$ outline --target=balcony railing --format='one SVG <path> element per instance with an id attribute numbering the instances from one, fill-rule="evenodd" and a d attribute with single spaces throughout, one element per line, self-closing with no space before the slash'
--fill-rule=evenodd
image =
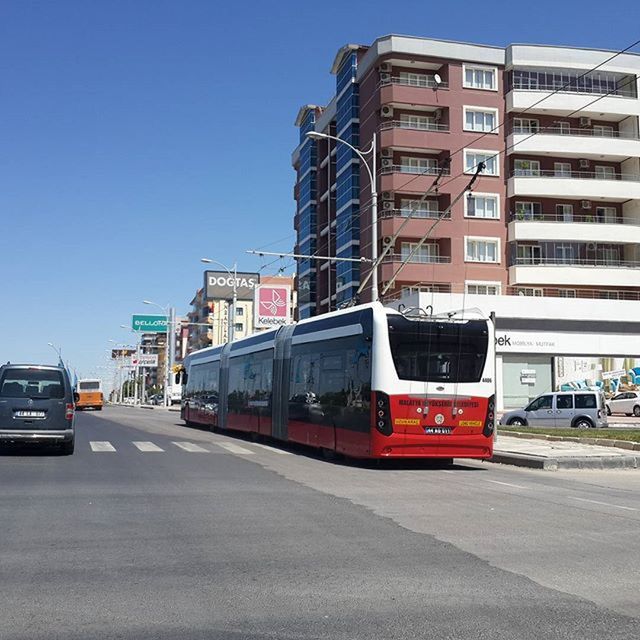
<path id="1" fill-rule="evenodd" d="M 396 128 L 424 131 L 432 131 L 449 132 L 449 125 L 435 122 L 411 122 L 394 120 L 392 121 L 383 121 L 380 126 L 381 130 Z"/>
<path id="2" fill-rule="evenodd" d="M 415 255 L 407 262 L 411 264 L 442 264 L 451 262 L 451 256 L 439 255 Z M 394 253 L 395 254 L 388 254 L 383 258 L 383 262 L 401 262 L 406 261 L 407 255 Z"/>
<path id="3" fill-rule="evenodd" d="M 552 126 L 536 128 L 529 126 L 518 127 L 514 126 L 511 130 L 510 134 L 525 135 L 557 135 L 587 137 L 629 139 L 640 140 L 638 134 L 628 132 L 596 130 L 592 128 L 576 128 L 578 127 L 563 128 Z"/>
<path id="4" fill-rule="evenodd" d="M 394 84 L 419 88 L 444 89 L 448 89 L 449 86 L 447 82 L 443 81 L 437 84 L 433 76 L 425 76 L 424 78 L 414 79 L 407 79 L 393 76 L 380 81 L 380 86 L 386 86 L 392 84 Z"/>
<path id="5" fill-rule="evenodd" d="M 511 177 L 523 177 L 527 178 L 531 177 L 536 178 L 540 177 L 564 179 L 582 179 L 611 180 L 640 182 L 640 175 L 636 174 L 622 173 L 609 173 L 605 174 L 589 171 L 561 171 L 549 170 L 527 169 L 516 169 L 511 172 Z"/>
<path id="6" fill-rule="evenodd" d="M 550 213 L 512 212 L 509 217 L 509 221 L 524 222 L 547 222 L 570 223 L 618 224 L 622 224 L 640 226 L 640 219 L 636 218 L 622 217 L 598 217 L 597 214 L 574 214 Z"/>
<path id="7" fill-rule="evenodd" d="M 384 209 L 379 213 L 379 217 L 381 218 L 402 217 L 407 218 L 407 217 L 424 219 L 438 219 L 451 220 L 451 211 L 431 211 L 406 208 L 402 208 L 400 209 Z"/>
<path id="8" fill-rule="evenodd" d="M 515 257 L 510 260 L 509 266 L 570 266 L 587 267 L 610 268 L 636 268 L 640 267 L 640 262 L 636 261 L 629 261 L 612 258 L 594 258 L 586 259 L 578 258 L 546 257 Z"/>
<path id="9" fill-rule="evenodd" d="M 438 175 L 440 171 L 440 167 L 418 167 L 407 165 L 390 165 L 381 167 L 380 173 L 384 174 L 395 173 L 395 172 L 421 175 Z M 447 167 L 444 171 L 444 175 L 449 175 L 450 171 Z"/>
<path id="10" fill-rule="evenodd" d="M 511 89 L 519 91 L 570 93 L 586 94 L 591 95 L 605 95 L 613 97 L 618 97 L 635 98 L 635 90 L 632 82 L 624 81 L 617 83 L 608 83 L 603 86 L 574 83 L 568 84 L 565 82 L 552 83 L 520 82 L 514 78 Z"/>

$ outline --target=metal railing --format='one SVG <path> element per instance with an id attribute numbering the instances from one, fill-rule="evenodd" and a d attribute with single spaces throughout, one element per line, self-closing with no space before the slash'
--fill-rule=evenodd
<path id="1" fill-rule="evenodd" d="M 443 264 L 451 262 L 451 256 L 439 255 L 415 255 L 407 262 L 410 264 Z M 390 253 L 383 258 L 382 262 L 402 262 L 406 260 L 407 256 L 406 254 Z"/>
<path id="2" fill-rule="evenodd" d="M 431 175 L 437 175 L 440 171 L 440 167 L 416 167 L 408 165 L 391 165 L 387 166 L 382 166 L 379 173 L 385 174 L 397 172 L 401 173 Z M 445 175 L 449 175 L 451 170 L 445 169 L 443 173 Z"/>
<path id="3" fill-rule="evenodd" d="M 533 83 L 534 87 L 528 82 L 520 82 L 514 78 L 511 86 L 511 90 L 538 92 L 574 93 L 592 95 L 607 95 L 615 98 L 618 97 L 635 98 L 636 94 L 632 83 L 628 86 L 617 86 L 618 83 L 608 83 L 603 86 L 592 86 L 572 84 L 565 86 L 566 82 L 561 82 L 548 84 L 540 83 Z"/>
<path id="4" fill-rule="evenodd" d="M 424 122 L 411 122 L 400 120 L 394 120 L 392 121 L 383 121 L 380 126 L 380 130 L 384 130 L 394 128 L 398 128 L 410 130 L 429 131 L 449 132 L 449 125 L 430 121 Z"/>
<path id="5" fill-rule="evenodd" d="M 509 176 L 513 177 L 521 177 L 530 178 L 545 177 L 563 179 L 583 179 L 627 181 L 640 182 L 640 175 L 636 174 L 622 173 L 615 172 L 606 174 L 590 171 L 577 171 L 573 170 L 569 171 L 541 170 L 537 169 L 514 169 Z"/>
<path id="6" fill-rule="evenodd" d="M 636 261 L 630 261 L 607 258 L 592 258 L 590 259 L 578 258 L 538 257 L 514 257 L 509 262 L 509 266 L 569 266 L 609 268 L 636 268 L 640 267 L 640 262 Z"/>
<path id="7" fill-rule="evenodd" d="M 425 76 L 418 80 L 401 78 L 397 76 L 393 76 L 387 79 L 380 80 L 380 86 L 385 86 L 393 84 L 418 88 L 445 89 L 449 88 L 448 82 L 442 81 L 439 83 L 436 82 L 433 76 Z"/>
<path id="8" fill-rule="evenodd" d="M 384 204 L 382 210 L 379 211 L 379 218 L 402 217 L 407 217 L 425 219 L 438 219 L 451 220 L 451 211 L 435 211 L 406 208 L 396 209 L 384 209 Z"/>
<path id="9" fill-rule="evenodd" d="M 563 128 L 555 126 L 543 126 L 538 128 L 527 126 L 520 127 L 514 126 L 510 132 L 511 134 L 522 135 L 550 135 L 573 136 L 585 137 L 610 138 L 640 140 L 640 136 L 634 133 L 617 131 L 618 130 L 608 131 L 599 131 L 593 128 L 571 127 L 567 128 Z"/>
<path id="10" fill-rule="evenodd" d="M 598 215 L 593 213 L 585 214 L 584 213 L 567 215 L 560 213 L 532 212 L 511 212 L 509 216 L 509 221 L 524 222 L 547 222 L 570 223 L 607 224 L 629 225 L 640 226 L 640 218 L 618 217 L 598 217 Z"/>

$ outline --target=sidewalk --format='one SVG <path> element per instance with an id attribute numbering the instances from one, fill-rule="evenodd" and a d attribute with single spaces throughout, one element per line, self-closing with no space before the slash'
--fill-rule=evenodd
<path id="1" fill-rule="evenodd" d="M 609 446 L 603 446 L 567 441 L 550 441 L 508 436 L 499 434 L 495 440 L 493 462 L 546 470 L 571 469 L 623 469 L 640 468 L 640 452 L 630 451 Z"/>

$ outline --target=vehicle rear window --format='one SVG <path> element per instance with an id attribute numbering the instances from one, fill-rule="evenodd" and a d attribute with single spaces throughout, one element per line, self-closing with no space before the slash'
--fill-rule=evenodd
<path id="1" fill-rule="evenodd" d="M 575 407 L 579 409 L 596 409 L 596 394 L 575 394 Z"/>
<path id="2" fill-rule="evenodd" d="M 44 399 L 48 398 L 61 399 L 65 396 L 63 376 L 61 372 L 56 370 L 47 370 L 20 368 L 9 369 L 3 371 L 0 383 L 0 397 L 17 398 L 37 398 Z"/>
<path id="3" fill-rule="evenodd" d="M 100 387 L 100 383 L 96 381 L 94 382 L 80 382 L 79 385 L 79 390 L 84 391 L 98 391 Z"/>

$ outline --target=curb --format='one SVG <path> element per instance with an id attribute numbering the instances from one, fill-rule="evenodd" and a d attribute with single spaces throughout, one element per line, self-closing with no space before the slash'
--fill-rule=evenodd
<path id="1" fill-rule="evenodd" d="M 498 438 L 502 435 L 506 437 L 513 437 L 525 439 L 529 439 L 551 441 L 564 441 L 590 445 L 594 445 L 619 448 L 632 451 L 640 451 L 640 442 L 634 442 L 630 441 L 601 438 L 580 438 L 557 436 L 546 434 L 537 434 L 517 432 L 501 432 L 498 428 Z"/>
<path id="2" fill-rule="evenodd" d="M 490 462 L 543 470 L 578 469 L 594 469 L 598 470 L 621 469 L 635 469 L 640 468 L 640 456 L 629 455 L 612 457 L 583 457 L 547 458 L 522 454 L 495 451 Z"/>

